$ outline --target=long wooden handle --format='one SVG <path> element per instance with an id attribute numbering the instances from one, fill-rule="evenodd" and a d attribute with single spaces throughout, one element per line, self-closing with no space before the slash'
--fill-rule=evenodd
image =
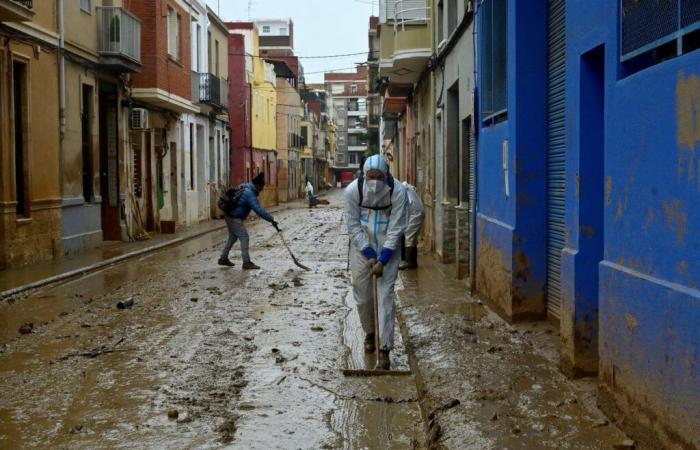
<path id="1" fill-rule="evenodd" d="M 377 365 L 379 360 L 380 344 L 379 326 L 378 297 L 378 277 L 376 274 L 372 274 L 373 286 L 373 298 L 374 320 L 375 342 L 375 349 L 377 360 Z"/>

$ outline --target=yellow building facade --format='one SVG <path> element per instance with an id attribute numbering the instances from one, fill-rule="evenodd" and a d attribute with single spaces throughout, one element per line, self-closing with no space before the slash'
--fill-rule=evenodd
<path id="1" fill-rule="evenodd" d="M 253 30 L 253 70 L 251 83 L 251 128 L 253 152 L 253 177 L 259 173 L 265 173 L 266 187 L 260 195 L 260 201 L 263 206 L 267 207 L 278 204 L 277 191 L 277 104 L 276 77 L 273 65 L 268 63 L 263 59 L 259 57 L 259 37 L 257 30 Z"/>
<path id="2" fill-rule="evenodd" d="M 3 43 L 0 52 L 0 268 L 14 267 L 50 259 L 62 253 L 61 232 L 61 196 L 59 144 L 58 51 L 57 13 L 55 2 L 33 2 L 33 8 L 12 2 L 0 2 L 0 20 L 3 24 L 0 36 Z"/>

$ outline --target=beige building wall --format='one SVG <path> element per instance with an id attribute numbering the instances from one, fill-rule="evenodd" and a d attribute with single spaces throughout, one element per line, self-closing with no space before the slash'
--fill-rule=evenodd
<path id="1" fill-rule="evenodd" d="M 61 227 L 60 214 L 61 196 L 59 180 L 59 155 L 58 150 L 59 134 L 58 103 L 58 67 L 56 51 L 13 38 L 10 33 L 8 44 L 0 50 L 0 112 L 0 174 L 0 267 L 13 267 L 49 259 L 61 253 Z M 23 143 L 25 150 L 25 184 L 28 197 L 28 214 L 23 217 L 17 215 L 17 193 L 15 187 L 15 154 L 14 133 L 15 115 L 12 107 L 13 61 L 26 64 L 26 83 L 23 119 Z M 42 31 L 55 32 L 51 28 L 55 14 L 50 2 L 37 2 L 35 21 L 45 27 Z M 34 29 L 32 23 L 22 25 Z M 0 38 L 4 41 L 5 35 L 0 32 Z"/>
<path id="2" fill-rule="evenodd" d="M 303 110 L 300 95 L 286 79 L 277 77 L 278 104 L 277 109 L 277 147 L 279 166 L 277 177 L 278 197 L 280 202 L 287 202 L 291 199 L 297 198 L 295 192 L 299 182 L 295 169 L 290 172 L 289 156 L 290 148 L 290 134 L 300 135 L 300 124 L 303 119 Z M 295 163 L 291 167 L 296 168 Z"/>

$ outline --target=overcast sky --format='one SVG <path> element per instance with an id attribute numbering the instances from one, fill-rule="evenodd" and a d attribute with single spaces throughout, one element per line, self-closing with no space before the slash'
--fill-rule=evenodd
<path id="1" fill-rule="evenodd" d="M 324 59 L 301 59 L 306 75 L 307 83 L 323 82 L 323 73 L 311 73 L 333 69 L 353 67 L 355 62 L 366 62 L 368 47 L 368 32 L 369 16 L 377 13 L 377 0 L 364 0 L 251 0 L 250 18 L 248 14 L 248 0 L 205 0 L 217 12 L 217 3 L 220 8 L 220 16 L 225 21 L 242 21 L 259 18 L 292 18 L 294 25 L 295 52 L 297 56 L 331 55 L 363 52 L 359 56 Z"/>

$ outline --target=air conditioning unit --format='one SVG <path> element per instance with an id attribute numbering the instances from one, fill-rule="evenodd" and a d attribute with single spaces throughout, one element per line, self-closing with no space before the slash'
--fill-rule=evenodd
<path id="1" fill-rule="evenodd" d="M 131 112 L 131 129 L 148 129 L 149 127 L 148 114 L 148 110 L 141 108 L 133 108 Z"/>

